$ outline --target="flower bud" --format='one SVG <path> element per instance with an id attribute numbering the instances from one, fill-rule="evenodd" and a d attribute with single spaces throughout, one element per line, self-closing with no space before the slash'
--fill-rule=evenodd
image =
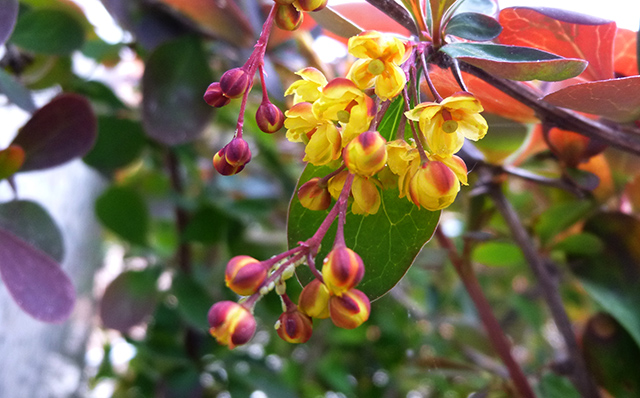
<path id="1" fill-rule="evenodd" d="M 22 166 L 24 162 L 25 158 L 25 153 L 22 147 L 15 145 L 11 145 L 0 152 L 0 180 L 7 178 L 11 176 L 17 172 Z"/>
<path id="2" fill-rule="evenodd" d="M 234 68 L 227 71 L 221 76 L 220 83 L 220 87 L 225 96 L 231 98 L 237 98 L 242 96 L 250 86 L 252 82 L 252 78 L 244 68 Z"/>
<path id="3" fill-rule="evenodd" d="M 370 312 L 370 302 L 367 296 L 359 290 L 352 289 L 347 291 L 340 296 L 332 296 L 329 303 L 331 319 L 336 326 L 346 329 L 352 329 L 357 327 L 363 323 L 369 318 Z"/>
<path id="4" fill-rule="evenodd" d="M 351 209 L 353 214 L 361 214 L 365 215 L 374 214 L 378 212 L 381 202 L 381 198 L 377 186 L 381 185 L 376 179 L 363 177 L 356 175 L 353 181 L 351 190 L 354 200 Z"/>
<path id="5" fill-rule="evenodd" d="M 315 279 L 305 286 L 300 294 L 298 306 L 302 312 L 314 318 L 324 319 L 329 317 L 329 305 L 330 293 L 327 287 L 319 279 Z"/>
<path id="6" fill-rule="evenodd" d="M 203 98 L 208 105 L 215 107 L 221 107 L 226 105 L 230 102 L 230 98 L 224 95 L 220 86 L 220 82 L 215 82 L 210 84 L 205 93 Z"/>
<path id="7" fill-rule="evenodd" d="M 241 138 L 234 138 L 234 139 L 214 155 L 213 162 L 214 166 L 219 173 L 223 175 L 232 175 L 240 172 L 251 159 L 251 152 L 247 142 Z"/>
<path id="8" fill-rule="evenodd" d="M 304 343 L 308 341 L 312 334 L 312 319 L 307 315 L 301 312 L 294 306 L 292 310 L 288 310 L 281 315 L 276 323 L 276 329 L 279 336 L 284 340 L 290 343 Z"/>
<path id="9" fill-rule="evenodd" d="M 361 280 L 364 274 L 364 265 L 359 255 L 352 250 L 344 246 L 339 247 L 334 247 L 325 258 L 322 270 L 324 281 L 329 291 L 334 294 L 339 295 L 357 285 Z"/>
<path id="10" fill-rule="evenodd" d="M 258 108 L 256 114 L 256 121 L 259 128 L 263 132 L 271 134 L 276 132 L 283 127 L 285 118 L 283 113 L 277 106 L 270 102 L 264 100 Z"/>
<path id="11" fill-rule="evenodd" d="M 240 295 L 247 296 L 256 293 L 267 278 L 267 270 L 261 262 L 249 256 L 241 255 L 232 258 L 227 264 L 225 274 L 225 283 L 231 290 Z"/>
<path id="12" fill-rule="evenodd" d="M 344 170 L 339 173 L 331 178 L 328 183 L 328 188 L 329 192 L 334 199 L 338 199 L 345 184 L 347 178 L 349 174 L 349 170 Z"/>
<path id="13" fill-rule="evenodd" d="M 460 188 L 460 183 L 457 177 L 453 171 L 443 163 L 439 161 L 429 161 L 420 167 L 410 181 L 409 186 L 409 191 L 411 199 L 417 206 L 422 206 L 428 210 L 434 211 L 448 207 L 455 199 Z"/>
<path id="14" fill-rule="evenodd" d="M 246 344 L 253 336 L 256 330 L 256 322 L 251 312 L 238 303 L 230 301 L 223 301 L 215 304 L 210 308 L 208 315 L 208 320 L 211 327 L 209 331 L 212 336 L 216 338 L 219 343 L 226 345 L 231 349 L 239 345 Z"/>
<path id="15" fill-rule="evenodd" d="M 320 178 L 315 177 L 303 184 L 299 189 L 297 195 L 302 206 L 311 210 L 325 210 L 331 205 L 331 196 L 326 185 L 322 186 L 319 184 Z"/>
<path id="16" fill-rule="evenodd" d="M 386 141 L 377 131 L 367 131 L 362 133 L 348 144 L 343 151 L 343 156 L 346 166 L 352 173 L 368 177 L 372 176 L 383 168 L 387 160 Z"/>
<path id="17" fill-rule="evenodd" d="M 326 7 L 328 0 L 297 0 L 297 3 L 299 7 L 302 11 L 308 12 L 319 11 Z"/>
<path id="18" fill-rule="evenodd" d="M 296 30 L 301 24 L 303 19 L 303 13 L 296 8 L 293 4 L 285 5 L 280 5 L 280 3 L 277 7 L 275 18 L 276 25 L 281 29 L 285 30 L 290 31 Z"/>

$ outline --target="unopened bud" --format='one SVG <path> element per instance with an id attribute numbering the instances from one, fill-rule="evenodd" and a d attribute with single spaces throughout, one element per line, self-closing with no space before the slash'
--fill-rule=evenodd
<path id="1" fill-rule="evenodd" d="M 301 312 L 294 306 L 293 309 L 287 311 L 281 314 L 276 324 L 276 329 L 279 336 L 284 340 L 290 343 L 305 343 L 310 339 L 313 330 L 312 325 L 312 319 L 307 315 Z"/>
<path id="2" fill-rule="evenodd" d="M 298 0 L 298 5 L 301 10 L 307 12 L 319 11 L 326 7 L 328 0 Z"/>
<path id="3" fill-rule="evenodd" d="M 332 296 L 329 303 L 331 319 L 336 326 L 346 329 L 352 329 L 358 327 L 368 319 L 370 314 L 370 302 L 367 296 L 359 290 L 355 289 L 351 289 L 340 296 Z"/>
<path id="4" fill-rule="evenodd" d="M 357 253 L 344 246 L 333 248 L 326 257 L 322 268 L 322 272 L 325 284 L 331 293 L 339 295 L 355 286 L 361 281 L 365 271 L 363 261 Z"/>
<path id="5" fill-rule="evenodd" d="M 245 296 L 253 294 L 257 292 L 267 278 L 267 270 L 261 262 L 249 256 L 241 255 L 232 258 L 227 264 L 225 274 L 225 282 L 228 287 L 237 294 Z"/>
<path id="6" fill-rule="evenodd" d="M 210 84 L 205 93 L 203 97 L 206 103 L 213 107 L 222 107 L 226 105 L 230 102 L 230 98 L 224 95 L 220 86 L 220 82 L 215 82 Z"/>
<path id="7" fill-rule="evenodd" d="M 331 197 L 327 185 L 322 186 L 319 184 L 320 178 L 315 177 L 303 184 L 298 191 L 298 198 L 302 206 L 311 210 L 325 210 L 331 205 Z"/>
<path id="8" fill-rule="evenodd" d="M 448 207 L 455 199 L 460 188 L 460 183 L 458 178 L 454 172 L 446 165 L 439 161 L 428 161 L 420 167 L 412 178 L 409 184 L 409 191 L 411 199 L 417 206 L 422 206 L 428 210 L 434 211 Z"/>
<path id="9" fill-rule="evenodd" d="M 209 309 L 208 318 L 210 329 L 210 333 L 221 344 L 227 345 L 231 350 L 237 346 L 245 344 L 254 336 L 256 329 L 256 321 L 252 314 L 244 307 L 236 302 L 228 301 L 223 301 L 215 304 Z"/>
<path id="10" fill-rule="evenodd" d="M 234 68 L 225 72 L 220 79 L 220 87 L 225 96 L 232 98 L 237 98 L 242 96 L 250 86 L 252 82 L 252 78 L 244 68 Z"/>
<path id="11" fill-rule="evenodd" d="M 298 306 L 301 311 L 314 318 L 324 319 L 329 317 L 329 305 L 330 293 L 327 287 L 317 279 L 315 279 L 305 286 L 300 294 Z"/>
<path id="12" fill-rule="evenodd" d="M 251 159 L 251 152 L 247 142 L 241 138 L 234 138 L 233 140 L 214 155 L 213 162 L 214 166 L 219 173 L 223 175 L 232 175 L 240 172 Z"/>
<path id="13" fill-rule="evenodd" d="M 259 106 L 256 113 L 256 121 L 259 128 L 263 132 L 271 134 L 276 132 L 282 128 L 284 123 L 285 118 L 283 113 L 277 106 L 270 102 L 266 101 Z"/>
<path id="14" fill-rule="evenodd" d="M 372 176 L 379 171 L 383 169 L 387 160 L 386 141 L 377 131 L 367 131 L 362 133 L 348 144 L 343 151 L 343 156 L 346 166 L 352 173 L 368 177 Z"/>
<path id="15" fill-rule="evenodd" d="M 299 10 L 292 4 L 286 5 L 280 5 L 280 3 L 277 7 L 275 18 L 276 25 L 281 29 L 285 30 L 290 31 L 296 30 L 301 24 L 303 20 L 303 13 Z"/>

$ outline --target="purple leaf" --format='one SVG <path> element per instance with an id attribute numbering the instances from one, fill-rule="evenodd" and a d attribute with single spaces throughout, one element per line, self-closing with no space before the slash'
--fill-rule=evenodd
<path id="1" fill-rule="evenodd" d="M 100 304 L 100 316 L 105 327 L 117 330 L 124 333 L 137 324 L 143 321 L 154 309 L 157 302 L 157 294 L 156 283 L 158 275 L 156 271 L 151 269 L 147 269 L 142 271 L 128 271 L 121 274 L 112 281 L 105 291 Z"/>
<path id="2" fill-rule="evenodd" d="M 15 26 L 18 14 L 19 5 L 17 0 L 0 0 L 0 45 L 4 44 L 5 42 L 10 36 Z"/>
<path id="3" fill-rule="evenodd" d="M 12 144 L 18 145 L 24 149 L 26 157 L 21 171 L 29 171 L 50 168 L 64 163 L 74 158 L 85 155 L 94 145 L 97 134 L 97 121 L 89 102 L 82 96 L 75 94 L 62 94 L 34 113 L 30 120 L 26 123 L 15 138 Z"/>
<path id="4" fill-rule="evenodd" d="M 75 300 L 75 291 L 69 278 L 54 260 L 39 250 L 0 227 L 0 275 L 11 295 L 19 306 L 32 317 L 45 322 L 62 322 L 68 318 L 74 306 Z"/>

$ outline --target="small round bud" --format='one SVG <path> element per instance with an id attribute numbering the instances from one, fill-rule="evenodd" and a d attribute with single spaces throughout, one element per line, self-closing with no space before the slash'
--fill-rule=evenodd
<path id="1" fill-rule="evenodd" d="M 232 258 L 227 264 L 225 274 L 225 282 L 228 287 L 237 294 L 245 296 L 253 294 L 257 292 L 267 278 L 267 270 L 261 262 L 249 256 L 241 255 Z"/>
<path id="2" fill-rule="evenodd" d="M 213 107 L 222 107 L 226 105 L 230 102 L 230 98 L 224 95 L 220 86 L 220 82 L 215 82 L 210 84 L 205 93 L 203 97 L 206 103 Z"/>
<path id="3" fill-rule="evenodd" d="M 294 306 L 293 309 L 284 312 L 279 318 L 276 324 L 276 329 L 279 336 L 284 340 L 290 343 L 304 343 L 308 341 L 312 334 L 312 319 L 307 315 L 301 312 Z"/>
<path id="4" fill-rule="evenodd" d="M 302 312 L 314 318 L 324 319 L 329 317 L 329 305 L 330 293 L 327 287 L 317 279 L 315 279 L 305 286 L 300 294 L 298 306 Z"/>
<path id="5" fill-rule="evenodd" d="M 422 206 L 427 209 L 433 211 L 442 209 L 448 207 L 455 199 L 460 188 L 460 181 L 454 172 L 446 165 L 439 161 L 429 161 L 421 166 L 409 182 L 409 191 L 411 199 L 417 206 Z"/>
<path id="6" fill-rule="evenodd" d="M 329 291 L 336 295 L 340 295 L 346 291 L 356 286 L 361 281 L 365 271 L 363 261 L 357 253 L 344 246 L 339 247 L 334 247 L 325 258 L 322 270 L 324 281 Z"/>
<path id="7" fill-rule="evenodd" d="M 254 336 L 256 329 L 256 322 L 251 312 L 238 303 L 230 301 L 223 301 L 215 304 L 210 308 L 208 315 L 208 320 L 211 327 L 209 331 L 212 336 L 216 338 L 219 343 L 227 346 L 232 349 L 239 345 L 245 344 Z"/>
<path id="8" fill-rule="evenodd" d="M 328 0 L 299 0 L 297 1 L 299 8 L 303 11 L 308 12 L 319 11 L 326 7 Z"/>
<path id="9" fill-rule="evenodd" d="M 331 205 L 331 197 L 327 185 L 322 186 L 319 184 L 320 178 L 315 177 L 311 179 L 302 185 L 298 191 L 298 198 L 302 206 L 311 210 L 325 210 Z"/>
<path id="10" fill-rule="evenodd" d="M 303 19 L 303 13 L 299 10 L 292 4 L 287 5 L 278 5 L 277 8 L 275 18 L 276 25 L 281 29 L 285 30 L 290 31 L 296 30 L 302 23 Z"/>
<path id="11" fill-rule="evenodd" d="M 251 152 L 247 142 L 241 138 L 234 138 L 233 140 L 214 155 L 213 164 L 218 172 L 223 175 L 231 175 L 239 173 L 251 159 Z"/>
<path id="12" fill-rule="evenodd" d="M 355 289 L 351 289 L 340 296 L 332 296 L 329 303 L 331 319 L 336 326 L 346 329 L 352 329 L 358 327 L 368 319 L 370 314 L 370 302 L 367 296 L 359 290 Z"/>
<path id="13" fill-rule="evenodd" d="M 283 127 L 285 118 L 283 113 L 277 106 L 270 102 L 266 101 L 259 106 L 256 113 L 256 121 L 259 128 L 263 132 L 271 134 L 276 132 Z"/>
<path id="14" fill-rule="evenodd" d="M 352 173 L 367 177 L 372 176 L 384 168 L 387 160 L 386 141 L 377 131 L 367 131 L 362 133 L 348 144 L 343 151 L 343 156 L 346 166 Z"/>
<path id="15" fill-rule="evenodd" d="M 220 79 L 220 87 L 225 96 L 231 98 L 237 98 L 242 96 L 250 86 L 252 82 L 252 78 L 244 68 L 234 68 L 225 72 Z"/>

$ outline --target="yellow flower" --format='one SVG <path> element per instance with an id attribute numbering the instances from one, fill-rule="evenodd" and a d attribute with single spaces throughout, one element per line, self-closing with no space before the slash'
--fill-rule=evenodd
<path id="1" fill-rule="evenodd" d="M 331 120 L 325 119 L 317 118 L 312 108 L 312 104 L 306 102 L 302 102 L 295 105 L 285 113 L 286 118 L 284 125 L 287 129 L 286 138 L 292 142 L 303 142 L 307 144 L 305 150 L 306 157 L 303 160 L 318 166 L 326 165 L 332 161 L 337 159 L 341 156 L 342 144 L 342 139 L 341 134 L 337 127 Z"/>
<path id="2" fill-rule="evenodd" d="M 348 48 L 349 53 L 360 59 L 353 64 L 348 74 L 348 78 L 354 82 L 361 89 L 366 89 L 375 86 L 375 93 L 381 100 L 385 101 L 398 95 L 406 85 L 406 74 L 399 66 L 410 56 L 406 45 L 400 40 L 392 36 L 384 35 L 376 31 L 366 31 L 349 39 Z"/>
<path id="3" fill-rule="evenodd" d="M 379 182 L 373 178 L 368 178 L 357 175 L 355 175 L 351 190 L 354 200 L 352 204 L 351 210 L 353 214 L 360 214 L 364 215 L 375 214 L 378 212 L 381 202 L 381 198 L 378 189 Z"/>
<path id="4" fill-rule="evenodd" d="M 419 121 L 420 129 L 425 137 L 431 153 L 441 158 L 449 158 L 462 147 L 465 138 L 476 141 L 484 137 L 488 128 L 487 122 L 480 114 L 483 110 L 482 105 L 474 96 L 467 92 L 458 92 L 438 103 L 422 103 L 412 110 L 404 113 L 410 120 Z"/>
<path id="5" fill-rule="evenodd" d="M 411 145 L 403 140 L 395 140 L 387 143 L 387 152 L 388 156 L 387 160 L 387 164 L 392 172 L 399 176 L 398 181 L 399 197 L 401 198 L 409 195 L 409 183 L 411 179 L 420 166 L 420 157 L 418 151 L 415 146 Z"/>
<path id="6" fill-rule="evenodd" d="M 327 84 L 327 80 L 323 74 L 318 70 L 312 67 L 307 67 L 295 73 L 303 79 L 293 82 L 286 91 L 284 96 L 294 94 L 294 104 L 302 102 L 313 102 L 320 98 L 323 89 Z"/>

